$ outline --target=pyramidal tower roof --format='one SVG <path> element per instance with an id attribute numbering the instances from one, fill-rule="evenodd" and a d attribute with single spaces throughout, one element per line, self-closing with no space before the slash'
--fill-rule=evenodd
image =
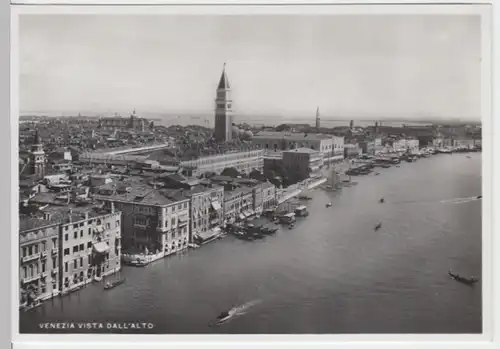
<path id="1" fill-rule="evenodd" d="M 226 63 L 224 63 L 222 74 L 219 82 L 218 89 L 230 89 L 229 80 L 228 80 L 225 68 L 226 67 Z"/>
<path id="2" fill-rule="evenodd" d="M 319 118 L 320 116 L 319 106 L 318 105 L 316 112 L 316 118 Z"/>

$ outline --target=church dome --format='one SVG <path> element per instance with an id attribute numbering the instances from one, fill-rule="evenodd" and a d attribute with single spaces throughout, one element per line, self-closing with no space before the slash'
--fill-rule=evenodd
<path id="1" fill-rule="evenodd" d="M 253 137 L 253 135 L 252 131 L 248 130 L 244 132 L 244 135 L 248 137 Z"/>

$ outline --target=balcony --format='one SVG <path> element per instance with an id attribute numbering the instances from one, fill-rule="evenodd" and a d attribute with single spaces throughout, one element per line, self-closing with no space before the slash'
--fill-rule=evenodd
<path id="1" fill-rule="evenodd" d="M 25 263 L 30 261 L 35 260 L 40 258 L 40 253 L 36 253 L 28 256 L 22 257 L 22 262 Z"/>
<path id="2" fill-rule="evenodd" d="M 47 256 L 48 252 L 46 251 L 42 251 L 41 254 L 41 258 L 43 259 L 47 258 Z"/>
<path id="3" fill-rule="evenodd" d="M 29 283 L 34 281 L 38 281 L 36 280 L 40 279 L 40 274 L 37 275 L 23 278 L 22 279 L 22 283 L 24 284 Z"/>
<path id="4" fill-rule="evenodd" d="M 54 268 L 51 272 L 52 277 L 53 276 L 57 275 L 58 271 L 57 267 L 55 270 Z"/>
<path id="5" fill-rule="evenodd" d="M 51 252 L 51 256 L 52 254 L 53 256 L 58 254 L 58 248 L 52 248 Z"/>

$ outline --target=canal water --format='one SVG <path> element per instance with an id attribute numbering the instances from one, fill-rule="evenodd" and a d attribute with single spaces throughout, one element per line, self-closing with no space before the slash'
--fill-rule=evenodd
<path id="1" fill-rule="evenodd" d="M 32 311 L 20 314 L 20 333 L 47 332 L 39 328 L 39 323 L 56 322 L 148 322 L 155 326 L 149 330 L 113 330 L 114 333 L 169 333 L 173 334 L 224 333 L 242 334 L 323 333 L 482 333 L 482 309 L 481 282 L 470 288 L 447 277 L 449 268 L 463 275 L 481 276 L 481 200 L 459 199 L 481 195 L 481 153 L 438 155 L 387 169 L 378 169 L 379 174 L 353 178 L 359 184 L 334 193 L 326 192 L 319 189 L 312 191 L 313 200 L 307 202 L 310 212 L 309 218 L 300 219 L 293 230 L 281 228 L 276 235 L 257 241 L 242 241 L 230 236 L 197 249 L 159 261 L 144 268 L 124 267 L 121 274 L 128 279 L 126 283 L 110 291 L 103 291 L 102 284 L 92 284 L 76 294 L 50 301 Z M 219 313 L 238 306 L 237 315 L 221 326 L 207 326 Z M 375 232 L 373 228 L 379 221 L 383 227 Z M 386 203 L 377 203 L 382 196 Z M 77 329 L 73 332 L 90 332 Z"/>

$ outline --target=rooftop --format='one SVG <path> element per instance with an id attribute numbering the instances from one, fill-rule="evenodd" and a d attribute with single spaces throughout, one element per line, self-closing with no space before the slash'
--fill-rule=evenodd
<path id="1" fill-rule="evenodd" d="M 283 153 L 297 153 L 308 154 L 312 154 L 319 153 L 317 152 L 319 151 L 308 148 L 302 147 L 304 148 L 299 148 L 291 150 L 283 151 Z"/>
<path id="2" fill-rule="evenodd" d="M 99 195 L 95 198 L 109 201 L 112 200 L 156 206 L 166 206 L 184 199 L 179 198 L 173 198 L 170 194 L 171 192 L 163 190 L 155 189 L 148 185 L 143 183 L 125 183 L 111 195 Z"/>
<path id="3" fill-rule="evenodd" d="M 275 139 L 298 140 L 319 140 L 330 139 L 334 136 L 316 133 L 299 133 L 281 132 L 263 131 L 258 133 L 253 136 L 254 139 Z"/>

